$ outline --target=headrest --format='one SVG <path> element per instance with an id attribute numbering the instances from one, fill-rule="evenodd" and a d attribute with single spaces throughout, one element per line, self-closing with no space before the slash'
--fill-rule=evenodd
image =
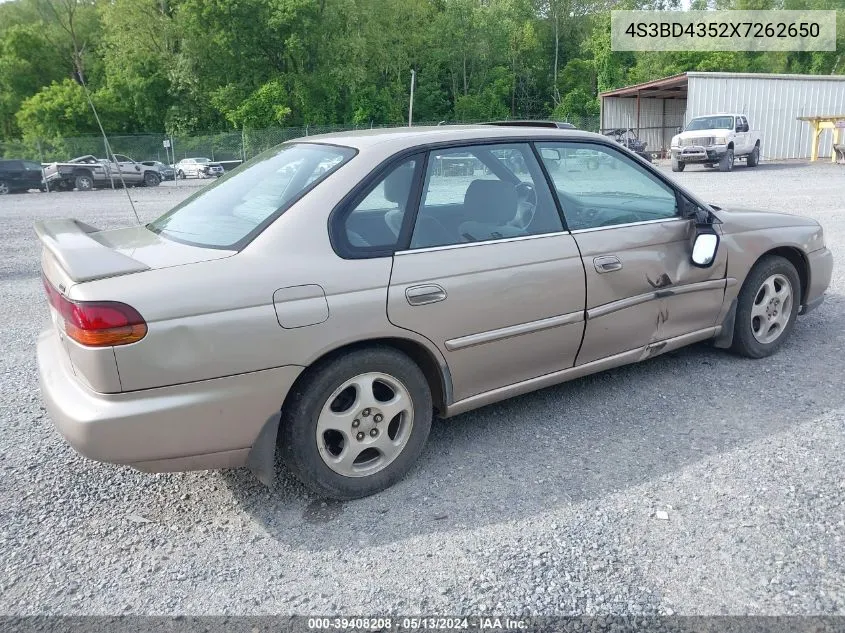
<path id="1" fill-rule="evenodd" d="M 513 220 L 516 214 L 518 203 L 516 189 L 513 184 L 499 180 L 483 180 L 479 179 L 471 182 L 466 192 L 464 202 L 464 216 L 480 222 L 503 225 Z"/>
<path id="2" fill-rule="evenodd" d="M 412 183 L 414 170 L 411 164 L 407 163 L 397 168 L 391 173 L 387 177 L 384 182 L 384 195 L 385 199 L 398 205 L 403 208 L 407 203 Z"/>

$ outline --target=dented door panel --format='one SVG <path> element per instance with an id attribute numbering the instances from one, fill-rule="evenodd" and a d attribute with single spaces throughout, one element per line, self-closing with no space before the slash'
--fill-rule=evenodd
<path id="1" fill-rule="evenodd" d="M 572 231 L 585 261 L 587 292 L 587 318 L 585 336 L 576 364 L 578 365 L 713 326 L 723 303 L 727 258 L 726 249 L 720 248 L 716 261 L 710 268 L 697 268 L 690 262 L 690 241 L 694 227 L 692 221 L 676 218 L 669 220 L 577 231 Z M 594 261 L 604 262 L 607 257 L 615 257 L 621 266 L 609 272 L 600 272 Z"/>

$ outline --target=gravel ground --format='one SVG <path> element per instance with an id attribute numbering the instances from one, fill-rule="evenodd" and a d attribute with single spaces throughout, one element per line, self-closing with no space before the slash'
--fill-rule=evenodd
<path id="1" fill-rule="evenodd" d="M 0 223 L 7 255 L 0 260 L 0 426 L 0 614 L 36 614 L 505 613 L 520 614 L 845 614 L 845 407 L 842 396 L 845 379 L 845 279 L 838 261 L 826 304 L 798 321 L 791 339 L 773 359 L 752 362 L 700 345 L 435 423 L 424 457 L 403 482 L 378 496 L 346 504 L 321 502 L 282 475 L 273 491 L 263 488 L 245 471 L 150 475 L 85 460 L 64 444 L 40 405 L 33 340 L 48 318 L 37 269 L 38 246 L 30 225 L 38 218 L 73 216 L 105 229 L 132 222 L 124 191 L 87 193 L 31 194 L 0 198 Z M 774 163 L 724 174 L 693 167 L 675 177 L 712 202 L 794 212 L 820 219 L 837 260 L 845 253 L 845 168 L 828 164 Z M 129 191 L 143 219 L 153 218 L 203 183 L 190 182 Z"/>

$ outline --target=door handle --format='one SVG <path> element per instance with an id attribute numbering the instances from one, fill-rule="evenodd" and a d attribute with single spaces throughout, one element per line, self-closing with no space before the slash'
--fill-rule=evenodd
<path id="1" fill-rule="evenodd" d="M 415 306 L 440 302 L 447 298 L 447 293 L 442 287 L 436 284 L 424 284 L 426 285 L 412 286 L 406 289 L 406 299 L 410 305 Z"/>
<path id="2" fill-rule="evenodd" d="M 618 270 L 623 268 L 621 261 L 615 256 L 603 256 L 601 257 L 597 257 L 593 260 L 596 271 L 601 274 Z"/>

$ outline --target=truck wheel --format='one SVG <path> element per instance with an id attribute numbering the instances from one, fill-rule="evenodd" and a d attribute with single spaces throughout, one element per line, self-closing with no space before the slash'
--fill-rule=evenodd
<path id="1" fill-rule="evenodd" d="M 0 181 L 0 195 L 5 195 L 10 193 L 10 188 L 8 184 L 4 181 Z"/>
<path id="2" fill-rule="evenodd" d="M 671 160 L 671 168 L 673 172 L 683 172 L 685 168 L 685 163 L 681 161 L 674 157 Z"/>
<path id="3" fill-rule="evenodd" d="M 93 179 L 91 175 L 87 173 L 81 173 L 76 176 L 74 183 L 77 190 L 82 191 L 89 191 L 93 189 Z"/>
<path id="4" fill-rule="evenodd" d="M 732 170 L 734 163 L 734 153 L 733 149 L 728 149 L 724 155 L 721 159 L 719 163 L 719 170 L 722 172 L 729 172 Z"/>
<path id="5" fill-rule="evenodd" d="M 753 150 L 748 156 L 746 160 L 747 167 L 756 167 L 759 163 L 759 157 L 760 147 L 758 143 Z"/>
<path id="6" fill-rule="evenodd" d="M 159 175 L 151 171 L 147 171 L 144 175 L 144 182 L 145 186 L 150 187 L 154 187 L 159 185 L 161 181 Z"/>

